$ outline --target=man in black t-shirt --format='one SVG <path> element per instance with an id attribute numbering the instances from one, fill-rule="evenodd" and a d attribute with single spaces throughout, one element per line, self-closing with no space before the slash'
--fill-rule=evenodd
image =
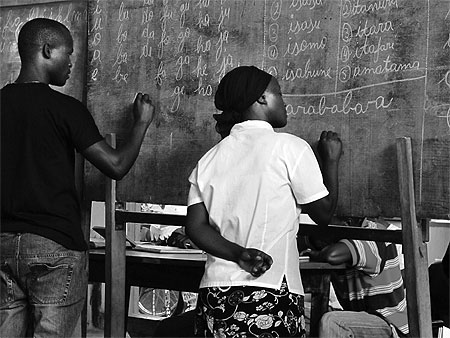
<path id="1" fill-rule="evenodd" d="M 69 77 L 73 50 L 73 41 L 69 30 L 59 22 L 49 19 L 39 18 L 27 22 L 21 29 L 18 39 L 19 54 L 22 62 L 20 73 L 15 83 L 9 84 L 1 90 L 1 224 L 0 243 L 1 247 L 0 272 L 0 337 L 25 336 L 28 327 L 34 337 L 71 337 L 84 304 L 87 288 L 87 246 L 84 240 L 81 225 L 80 205 L 75 188 L 74 166 L 76 150 L 106 175 L 117 180 L 121 179 L 129 170 L 138 156 L 142 142 L 154 115 L 154 108 L 147 94 L 138 93 L 134 102 L 133 114 L 134 122 L 127 140 L 117 149 L 110 147 L 102 137 L 89 111 L 76 99 L 53 90 L 49 85 L 63 86 Z"/>

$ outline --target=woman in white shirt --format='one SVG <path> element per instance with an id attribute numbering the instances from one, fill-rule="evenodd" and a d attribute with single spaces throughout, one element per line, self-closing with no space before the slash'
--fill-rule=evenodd
<path id="1" fill-rule="evenodd" d="M 323 176 L 315 156 L 307 142 L 291 134 L 277 133 L 272 129 L 284 127 L 287 122 L 287 114 L 278 81 L 269 74 L 253 66 L 242 66 L 234 69 L 225 75 L 218 87 L 215 97 L 215 105 L 222 113 L 213 116 L 217 120 L 216 129 L 224 138 L 201 158 L 189 178 L 191 185 L 189 194 L 186 230 L 187 234 L 196 245 L 208 253 L 205 272 L 200 285 L 196 321 L 196 335 L 208 337 L 272 337 L 305 336 L 303 294 L 296 241 L 300 212 L 307 213 L 317 224 L 328 225 L 336 207 L 338 188 L 337 170 L 342 148 L 341 142 L 336 133 L 330 131 L 321 133 L 319 144 L 319 153 L 322 164 Z"/>

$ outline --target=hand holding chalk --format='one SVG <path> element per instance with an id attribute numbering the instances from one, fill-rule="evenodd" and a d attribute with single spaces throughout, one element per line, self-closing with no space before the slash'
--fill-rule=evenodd
<path id="1" fill-rule="evenodd" d="M 154 117 L 154 113 L 155 107 L 154 107 L 150 98 L 148 94 L 143 94 L 139 92 L 136 96 L 134 101 L 133 112 L 135 122 L 142 122 L 150 125 Z"/>

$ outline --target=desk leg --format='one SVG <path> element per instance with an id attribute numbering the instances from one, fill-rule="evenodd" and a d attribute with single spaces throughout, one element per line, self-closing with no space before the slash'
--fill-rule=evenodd
<path id="1" fill-rule="evenodd" d="M 328 311 L 329 296 L 330 286 L 330 274 L 325 273 L 315 274 L 304 273 L 302 276 L 302 280 L 304 287 L 305 293 L 311 293 L 311 301 L 310 324 L 310 328 L 309 337 L 317 337 L 318 335 L 319 323 L 322 315 Z"/>
<path id="2" fill-rule="evenodd" d="M 125 307 L 124 316 L 125 314 L 124 323 L 125 323 L 124 326 L 125 330 L 124 337 L 126 337 L 127 328 L 128 320 L 129 306 L 130 300 L 130 296 L 132 284 L 131 286 L 127 280 L 126 284 L 125 295 Z"/>

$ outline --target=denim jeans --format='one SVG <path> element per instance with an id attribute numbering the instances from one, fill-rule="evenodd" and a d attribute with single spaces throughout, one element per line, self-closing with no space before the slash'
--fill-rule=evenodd
<path id="1" fill-rule="evenodd" d="M 87 261 L 87 252 L 70 250 L 51 240 L 31 233 L 0 233 L 0 337 L 23 337 L 29 334 L 35 337 L 71 337 L 84 305 L 87 291 L 88 278 Z"/>
<path id="2" fill-rule="evenodd" d="M 338 311 L 332 311 L 324 314 L 320 322 L 319 331 L 319 337 L 330 338 L 338 337 L 347 338 L 367 338 L 365 337 L 382 338 L 398 337 L 392 330 L 391 326 L 381 318 L 375 315 L 370 314 L 366 312 Z"/>

